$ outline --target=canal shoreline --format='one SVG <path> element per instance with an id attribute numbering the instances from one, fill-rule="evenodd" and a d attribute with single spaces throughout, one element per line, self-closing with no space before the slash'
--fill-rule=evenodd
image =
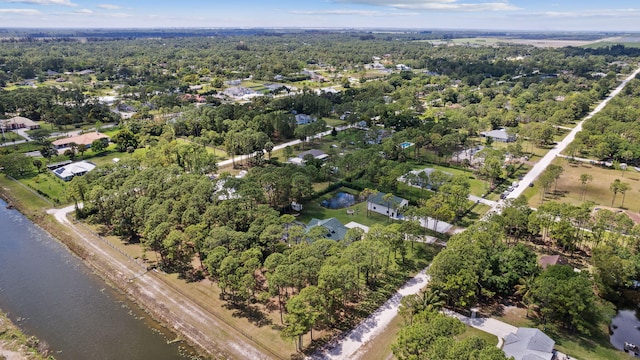
<path id="1" fill-rule="evenodd" d="M 42 352 L 48 351 L 46 343 L 34 337 L 29 337 L 17 326 L 10 320 L 7 314 L 0 308 L 0 355 L 8 359 L 40 360 L 51 359 L 55 359 Z M 34 348 L 35 345 L 42 349 Z"/>
<path id="2" fill-rule="evenodd" d="M 246 355 L 257 355 L 249 351 L 243 354 L 243 346 L 238 347 L 238 351 L 231 352 L 220 349 L 212 338 L 199 329 L 197 323 L 191 322 L 172 311 L 158 299 L 158 289 L 148 289 L 134 282 L 111 262 L 103 256 L 98 256 L 86 246 L 89 241 L 85 238 L 93 235 L 86 233 L 80 234 L 74 229 L 70 229 L 45 213 L 45 208 L 38 211 L 28 208 L 22 201 L 11 194 L 8 189 L 0 187 L 0 196 L 9 206 L 22 214 L 61 243 L 73 254 L 78 257 L 98 276 L 109 286 L 125 296 L 153 319 L 186 343 L 190 347 L 196 350 L 199 356 L 207 358 L 246 358 Z M 160 289 L 161 292 L 170 293 L 172 289 Z M 258 356 L 257 358 L 271 358 L 271 356 Z M 172 294 L 177 298 L 182 294 Z M 250 347 L 247 343 L 245 347 Z"/>

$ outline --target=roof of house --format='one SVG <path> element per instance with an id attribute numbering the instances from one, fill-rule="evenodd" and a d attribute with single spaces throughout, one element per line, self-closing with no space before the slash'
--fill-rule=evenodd
<path id="1" fill-rule="evenodd" d="M 63 179 L 70 178 L 75 176 L 79 174 L 83 174 L 91 171 L 95 169 L 96 165 L 90 162 L 86 161 L 80 161 L 82 162 L 77 162 L 69 164 L 65 166 L 52 170 L 57 176 Z"/>
<path id="2" fill-rule="evenodd" d="M 381 192 L 379 192 L 374 195 L 369 196 L 368 201 L 368 202 L 382 206 L 388 206 L 389 202 L 384 200 L 383 197 L 388 194 Z M 393 195 L 391 201 L 392 204 L 400 205 L 404 202 L 408 202 L 408 200 Z"/>
<path id="3" fill-rule="evenodd" d="M 493 130 L 489 131 L 481 132 L 481 135 L 488 137 L 499 139 L 507 140 L 513 138 L 513 135 L 509 135 L 505 129 L 501 129 Z"/>
<path id="4" fill-rule="evenodd" d="M 532 328 L 527 328 L 519 327 L 516 332 L 508 335 L 507 336 L 504 341 L 503 351 L 507 357 L 514 357 L 515 360 L 551 360 L 553 357 L 553 349 L 555 342 L 548 336 L 538 329 Z"/>
<path id="5" fill-rule="evenodd" d="M 92 132 L 74 136 L 65 138 L 57 140 L 52 143 L 55 146 L 61 146 L 72 143 L 88 145 L 92 144 L 94 140 L 103 139 L 108 139 L 108 136 L 98 132 Z"/>
<path id="6" fill-rule="evenodd" d="M 1 123 L 6 126 L 7 125 L 11 123 L 18 124 L 22 124 L 27 127 L 36 126 L 38 126 L 38 123 L 30 119 L 24 117 L 18 116 L 9 119 L 1 120 L 0 119 L 0 123 Z"/>
<path id="7" fill-rule="evenodd" d="M 312 150 L 305 151 L 297 155 L 298 158 L 303 159 L 304 159 L 305 156 L 310 154 L 311 155 L 315 158 L 323 158 L 327 156 L 328 155 L 324 152 L 320 150 L 316 149 L 310 149 Z"/>
<path id="8" fill-rule="evenodd" d="M 538 262 L 540 266 L 544 269 L 551 265 L 567 265 L 568 261 L 563 257 L 559 255 L 545 255 L 540 258 Z"/>
<path id="9" fill-rule="evenodd" d="M 323 220 L 314 218 L 307 224 L 307 232 L 313 228 L 318 226 L 322 226 L 328 230 L 326 238 L 338 241 L 344 239 L 348 228 L 343 225 L 340 221 L 335 218 L 331 218 Z"/>

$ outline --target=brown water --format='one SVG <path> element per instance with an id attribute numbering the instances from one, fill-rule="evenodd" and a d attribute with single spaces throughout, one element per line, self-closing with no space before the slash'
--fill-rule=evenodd
<path id="1" fill-rule="evenodd" d="M 0 308 L 28 335 L 33 335 L 47 342 L 56 359 L 155 360 L 186 359 L 185 355 L 180 355 L 179 344 L 166 344 L 175 336 L 150 319 L 137 307 L 108 286 L 65 247 L 17 211 L 6 209 L 6 203 L 0 200 Z"/>

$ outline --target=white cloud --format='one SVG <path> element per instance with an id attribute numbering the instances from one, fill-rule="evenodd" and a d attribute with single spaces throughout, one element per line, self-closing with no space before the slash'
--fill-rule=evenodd
<path id="1" fill-rule="evenodd" d="M 0 9 L 0 15 L 3 14 L 29 15 L 30 16 L 34 15 L 38 15 L 42 13 L 41 12 L 37 10 L 33 9 Z"/>
<path id="2" fill-rule="evenodd" d="M 73 11 L 73 13 L 78 14 L 85 15 L 89 15 L 93 14 L 93 11 L 89 9 L 81 9 L 79 10 Z"/>
<path id="3" fill-rule="evenodd" d="M 527 16 L 533 16 L 549 18 L 588 18 L 593 17 L 608 18 L 612 18 L 635 17 L 640 16 L 640 8 L 632 8 L 628 9 L 608 9 L 588 10 L 582 11 L 560 12 L 555 12 L 551 11 L 547 12 L 537 12 L 528 14 Z"/>
<path id="4" fill-rule="evenodd" d="M 398 0 L 394 1 L 382 0 L 333 0 L 334 2 L 389 7 L 398 9 L 413 10 L 427 10 L 440 11 L 463 12 L 501 11 L 511 11 L 521 9 L 511 4 L 508 1 L 503 1 L 497 0 L 493 2 L 476 3 L 454 0 Z"/>
<path id="5" fill-rule="evenodd" d="M 114 10 L 121 9 L 121 6 L 112 4 L 99 4 L 98 7 L 103 9 L 110 10 Z"/>
<path id="6" fill-rule="evenodd" d="M 76 6 L 78 5 L 73 3 L 69 0 L 0 0 L 1 1 L 3 2 L 16 3 L 33 4 L 38 5 L 51 5 L 72 6 Z"/>
<path id="7" fill-rule="evenodd" d="M 288 13 L 299 15 L 347 15 L 364 16 L 371 17 L 394 16 L 415 16 L 420 14 L 414 12 L 388 12 L 368 10 L 354 10 L 344 9 L 342 10 L 319 10 L 291 11 Z"/>

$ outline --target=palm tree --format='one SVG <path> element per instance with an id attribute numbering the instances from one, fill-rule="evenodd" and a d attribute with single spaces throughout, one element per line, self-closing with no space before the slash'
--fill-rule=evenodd
<path id="1" fill-rule="evenodd" d="M 438 290 L 428 288 L 422 295 L 422 305 L 424 310 L 431 311 L 439 311 L 445 304 L 443 298 L 443 294 Z"/>
<path id="2" fill-rule="evenodd" d="M 631 189 L 629 184 L 627 183 L 621 182 L 618 188 L 618 190 L 622 195 L 622 202 L 620 207 L 623 208 L 624 208 L 624 204 L 626 192 Z"/>
<path id="3" fill-rule="evenodd" d="M 580 175 L 580 182 L 581 182 L 583 186 L 582 197 L 581 195 L 581 200 L 585 200 L 584 199 L 586 195 L 586 187 L 587 183 L 592 181 L 593 180 L 593 176 L 585 173 Z"/>
<path id="4" fill-rule="evenodd" d="M 613 193 L 613 196 L 612 200 L 611 207 L 613 207 L 617 194 L 620 190 L 621 183 L 620 179 L 615 179 L 610 185 L 610 189 Z"/>
<path id="5" fill-rule="evenodd" d="M 531 276 L 525 278 L 521 278 L 518 285 L 515 286 L 516 290 L 516 294 L 520 295 L 522 299 L 522 304 L 527 308 L 526 316 L 528 319 L 529 315 L 530 306 L 533 302 L 532 290 L 534 285 L 535 276 L 531 275 Z"/>

